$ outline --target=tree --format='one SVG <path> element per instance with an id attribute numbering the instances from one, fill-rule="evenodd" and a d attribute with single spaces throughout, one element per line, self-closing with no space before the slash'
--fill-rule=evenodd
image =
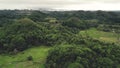
<path id="1" fill-rule="evenodd" d="M 86 68 L 114 68 L 112 67 L 117 68 L 119 66 L 120 60 L 118 57 L 120 57 L 119 52 L 120 54 L 120 46 L 116 45 L 106 44 L 102 43 L 102 45 L 100 41 L 100 43 L 96 42 L 97 43 L 93 42 L 91 42 L 87 45 L 64 45 L 58 46 L 54 48 L 50 51 L 46 61 L 46 68 L 68 68 L 72 67 L 81 68 L 79 67 Z"/>

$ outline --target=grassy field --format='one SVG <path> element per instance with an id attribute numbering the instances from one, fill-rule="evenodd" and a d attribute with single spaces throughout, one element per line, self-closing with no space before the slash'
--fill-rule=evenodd
<path id="1" fill-rule="evenodd" d="M 79 35 L 80 33 L 83 37 L 84 36 L 86 35 L 99 40 L 112 43 L 115 42 L 115 43 L 119 43 L 118 37 L 119 38 L 120 38 L 120 34 L 117 34 L 112 32 L 108 32 L 98 31 L 97 29 L 93 28 L 92 28 L 88 30 L 80 31 Z"/>
<path id="2" fill-rule="evenodd" d="M 41 47 L 37 47 L 31 48 L 22 52 L 17 54 L 18 55 L 0 55 L 0 68 L 44 68 L 45 59 L 46 59 L 48 52 L 48 51 L 50 48 L 51 47 L 39 46 Z M 32 56 L 33 57 L 33 61 L 28 61 L 27 58 L 28 56 Z"/>

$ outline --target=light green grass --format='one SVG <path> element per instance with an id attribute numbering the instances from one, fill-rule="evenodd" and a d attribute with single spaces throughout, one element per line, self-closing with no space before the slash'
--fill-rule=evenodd
<path id="1" fill-rule="evenodd" d="M 17 54 L 18 55 L 0 55 L 0 68 L 44 68 L 44 64 L 47 56 L 48 54 L 48 52 L 51 47 L 39 46 L 41 47 L 37 47 L 31 48 L 22 52 Z M 33 57 L 33 61 L 28 61 L 27 58 L 28 56 L 32 56 Z"/>
<path id="2" fill-rule="evenodd" d="M 119 42 L 118 37 L 120 37 L 120 34 L 118 34 L 111 32 L 98 31 L 97 29 L 93 28 L 90 29 L 82 31 L 81 30 L 79 34 L 83 35 L 81 36 L 86 36 L 86 35 L 91 37 L 102 41 L 109 42 L 114 43 L 112 42 L 118 43 Z"/>

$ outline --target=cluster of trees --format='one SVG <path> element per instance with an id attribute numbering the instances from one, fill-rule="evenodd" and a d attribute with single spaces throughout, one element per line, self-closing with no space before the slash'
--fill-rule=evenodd
<path id="1" fill-rule="evenodd" d="M 64 11 L 58 12 L 60 11 L 45 12 L 30 10 L 0 10 L 0 26 L 2 26 L 7 23 L 8 25 L 8 23 L 12 23 L 13 21 L 13 20 L 17 19 L 26 18 L 26 17 L 34 21 L 35 22 L 45 22 L 47 17 L 51 18 L 55 18 L 57 19 L 59 23 L 63 23 L 63 25 L 66 25 L 72 27 L 70 26 L 82 29 L 84 29 L 92 27 L 96 27 L 100 25 L 101 24 L 114 25 L 118 24 L 116 25 L 120 25 L 119 23 L 120 21 L 120 12 L 118 11 L 119 12 L 111 11 Z"/>
<path id="2" fill-rule="evenodd" d="M 115 68 L 120 67 L 120 58 L 119 60 L 120 54 L 119 56 L 120 50 L 120 46 L 114 44 L 110 44 L 98 41 L 98 40 L 90 38 L 89 36 L 84 36 L 79 35 L 80 30 L 85 30 L 91 28 L 97 28 L 98 30 L 107 31 L 113 31 L 119 34 L 120 30 L 119 32 L 120 26 L 119 28 L 120 22 L 120 12 L 115 12 L 95 11 L 64 11 L 58 12 L 54 11 L 50 12 L 45 12 L 29 10 L 0 10 L 0 53 L 15 53 L 19 51 L 22 51 L 30 47 L 42 45 L 51 46 L 55 46 L 50 52 L 47 58 L 46 63 L 46 68 Z M 58 45 L 63 44 L 61 43 L 71 44 L 70 45 L 56 46 Z M 32 56 L 28 57 L 28 60 L 32 60 Z"/>
<path id="3" fill-rule="evenodd" d="M 17 10 L 0 10 L 0 27 L 5 26 L 3 25 L 9 24 L 13 22 L 13 20 L 18 19 L 19 19 L 23 18 L 27 16 L 24 10 L 23 11 Z M 24 11 L 25 14 L 23 14 Z M 26 9 L 26 11 L 27 11 L 27 10 Z"/>
<path id="4" fill-rule="evenodd" d="M 113 11 L 66 11 L 58 12 L 60 11 L 57 12 L 56 10 L 55 12 L 51 12 L 50 15 L 60 20 L 65 20 L 69 18 L 75 16 L 73 17 L 78 17 L 79 19 L 86 20 L 96 19 L 100 21 L 100 23 L 109 24 L 119 24 L 120 20 L 120 12 L 118 11 L 119 12 L 115 11 L 117 12 Z"/>
<path id="5" fill-rule="evenodd" d="M 109 20 L 109 17 L 112 18 L 118 19 L 120 16 L 119 12 L 112 12 L 96 11 L 92 12 L 88 11 L 76 11 L 50 12 L 46 12 L 46 13 L 38 11 L 28 10 L 0 10 L 0 49 L 3 50 L 7 51 L 11 51 L 17 48 L 19 50 L 23 50 L 29 47 L 31 47 L 31 45 L 38 45 L 43 44 L 48 45 L 52 45 L 64 42 L 71 43 L 76 43 L 75 40 L 81 38 L 81 36 L 75 37 L 77 36 L 76 34 L 81 30 L 89 29 L 90 28 L 94 28 L 92 27 L 99 29 L 97 30 L 108 31 L 113 31 L 113 29 L 118 33 L 119 33 L 119 20 L 118 21 L 118 22 L 113 22 L 115 21 L 112 19 Z"/>
<path id="6" fill-rule="evenodd" d="M 4 25 L 6 26 L 0 28 L 0 53 L 9 52 L 13 52 L 14 50 L 21 51 L 22 51 L 28 48 L 33 46 L 44 45 L 51 46 L 57 44 L 63 43 L 64 42 L 68 42 L 71 38 L 75 36 L 75 33 L 78 33 L 74 30 L 76 29 L 67 28 L 69 27 L 64 27 L 60 24 L 55 24 L 47 22 L 43 23 L 44 22 L 35 22 L 30 19 L 26 18 L 22 19 L 13 21 L 15 22 L 8 25 Z"/>
<path id="7" fill-rule="evenodd" d="M 94 20 L 80 20 L 80 19 L 76 17 L 72 17 L 66 20 L 66 21 L 61 24 L 64 26 L 69 26 L 67 27 L 77 28 L 81 30 L 83 30 L 95 27 L 95 28 L 98 27 L 98 20 L 92 19 Z"/>
<path id="8" fill-rule="evenodd" d="M 120 12 L 118 11 L 119 12 L 111 11 L 64 11 L 60 12 L 52 12 L 48 14 L 58 19 L 59 20 L 63 21 L 63 25 L 69 26 L 70 27 L 74 27 L 82 29 L 87 29 L 92 27 L 97 28 L 95 27 L 99 28 L 100 26 L 100 29 L 98 30 L 107 31 L 111 32 L 113 29 L 117 31 L 118 33 L 120 22 L 119 24 L 120 20 Z M 109 25 L 109 27 L 107 26 L 106 28 L 106 25 Z M 104 25 L 102 28 L 101 25 Z M 116 26 L 113 26 L 114 25 Z"/>
<path id="9" fill-rule="evenodd" d="M 33 44 L 40 43 L 40 41 L 36 40 L 41 37 L 43 36 L 38 37 L 40 36 L 39 35 L 43 32 L 40 31 L 39 27 L 37 27 L 37 26 L 32 20 L 28 19 L 20 19 L 22 20 L 14 21 L 16 22 L 9 25 L 7 25 L 2 28 L 1 27 L 0 33 L 1 31 L 0 35 L 1 33 L 0 38 L 0 45 L 1 43 L 0 47 L 0 51 L 2 52 L 6 51 L 5 52 L 13 51 L 15 49 L 19 50 L 20 51 L 21 51 L 27 48 L 31 45 Z"/>
<path id="10" fill-rule="evenodd" d="M 120 46 L 119 46 L 112 44 L 108 44 L 100 42 L 93 42 L 90 41 L 86 42 L 86 45 L 81 44 L 77 45 L 64 45 L 56 46 L 50 51 L 46 61 L 46 65 L 45 63 L 46 68 L 119 68 L 120 66 Z"/>

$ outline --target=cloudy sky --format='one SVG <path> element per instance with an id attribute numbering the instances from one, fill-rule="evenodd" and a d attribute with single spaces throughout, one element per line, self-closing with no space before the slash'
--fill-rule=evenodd
<path id="1" fill-rule="evenodd" d="M 44 8 L 48 9 L 47 8 L 51 9 L 66 10 L 120 10 L 120 0 L 0 0 L 0 9 L 33 9 Z"/>

